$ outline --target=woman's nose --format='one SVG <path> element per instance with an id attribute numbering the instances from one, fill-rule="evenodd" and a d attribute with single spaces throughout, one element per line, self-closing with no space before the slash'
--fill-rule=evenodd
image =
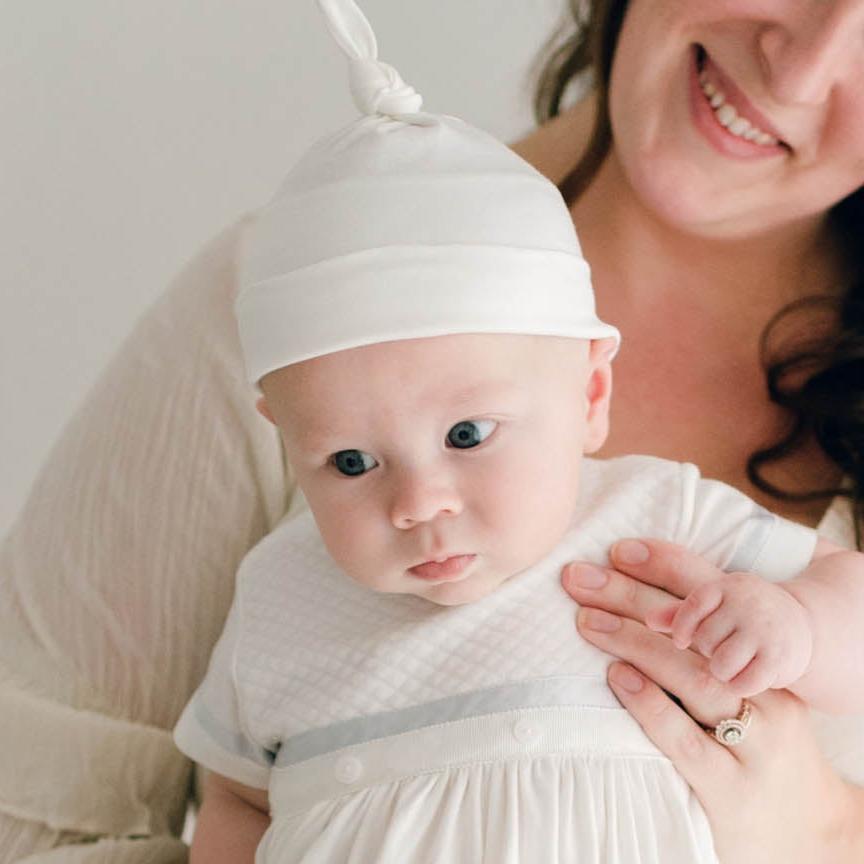
<path id="1" fill-rule="evenodd" d="M 441 473 L 428 472 L 423 474 L 415 473 L 404 476 L 398 484 L 393 496 L 391 510 L 391 521 L 394 526 L 401 529 L 408 529 L 416 525 L 434 520 L 440 516 L 458 516 L 463 510 L 463 501 L 454 483 Z"/>
<path id="2" fill-rule="evenodd" d="M 769 90 L 777 101 L 783 104 L 813 105 L 824 102 L 836 84 L 847 77 L 853 64 L 859 62 L 864 51 L 864 0 L 805 0 L 788 5 L 781 20 L 770 23 L 760 35 L 759 45 Z M 854 80 L 851 86 L 860 86 Z"/>

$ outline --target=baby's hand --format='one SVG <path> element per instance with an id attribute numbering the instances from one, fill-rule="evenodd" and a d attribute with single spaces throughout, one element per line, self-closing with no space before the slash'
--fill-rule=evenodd
<path id="1" fill-rule="evenodd" d="M 812 655 L 812 632 L 808 612 L 798 600 L 780 586 L 748 573 L 734 573 L 698 587 L 682 600 L 661 609 L 647 612 L 646 624 L 655 631 L 671 633 L 675 646 L 684 649 L 692 646 L 710 661 L 709 670 L 718 680 L 729 683 L 731 692 L 742 697 L 752 696 L 770 688 L 783 688 L 797 680 L 807 671 Z"/>

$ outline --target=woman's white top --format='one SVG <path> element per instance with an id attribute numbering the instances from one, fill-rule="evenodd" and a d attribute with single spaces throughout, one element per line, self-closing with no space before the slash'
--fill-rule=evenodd
<path id="1" fill-rule="evenodd" d="M 729 570 L 754 570 L 776 580 L 796 575 L 811 561 L 816 532 L 776 517 L 724 484 L 699 478 L 696 467 L 647 457 L 583 462 L 579 507 L 568 533 L 548 556 L 476 603 L 444 608 L 416 596 L 374 593 L 345 577 L 330 559 L 308 509 L 286 521 L 251 551 L 240 567 L 234 603 L 204 680 L 183 714 L 174 735 L 180 749 L 209 768 L 248 785 L 269 789 L 273 822 L 258 851 L 257 864 L 399 864 L 437 862 L 452 864 L 566 864 L 696 864 L 715 860 L 707 822 L 689 788 L 614 697 L 605 680 L 609 657 L 574 633 L 574 604 L 560 585 L 560 568 L 572 559 L 606 563 L 610 544 L 626 536 L 652 536 L 682 544 Z"/>
<path id="2" fill-rule="evenodd" d="M 245 381 L 232 310 L 238 222 L 200 251 L 130 334 L 50 453 L 18 520 L 0 547 L 0 741 L 4 742 L 0 787 L 0 863 L 7 864 L 182 864 L 188 852 L 179 839 L 190 791 L 191 763 L 174 746 L 171 730 L 202 677 L 230 606 L 238 564 L 258 540 L 274 529 L 291 502 L 293 486 L 275 429 L 253 410 L 257 394 Z M 864 717 L 818 718 L 816 731 L 824 751 L 842 774 L 864 785 Z M 854 544 L 848 505 L 838 499 L 818 530 L 842 545 Z"/>

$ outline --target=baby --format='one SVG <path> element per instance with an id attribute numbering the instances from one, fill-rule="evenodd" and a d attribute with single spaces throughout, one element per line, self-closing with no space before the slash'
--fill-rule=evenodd
<path id="1" fill-rule="evenodd" d="M 273 199 L 250 223 L 243 243 L 237 313 L 250 380 L 260 385 L 259 411 L 277 425 L 308 510 L 297 507 L 241 564 L 232 608 L 207 673 L 174 732 L 179 748 L 210 770 L 193 844 L 192 861 L 497 864 L 561 862 L 699 864 L 716 861 L 707 820 L 689 788 L 608 690 L 604 677 L 610 658 L 577 637 L 571 602 L 559 584 L 559 568 L 573 559 L 605 564 L 608 547 L 621 536 L 656 536 L 686 545 L 728 571 L 755 570 L 775 581 L 735 579 L 703 589 L 651 621 L 686 645 L 698 627 L 714 629 L 719 672 L 727 679 L 742 673 L 743 693 L 782 685 L 819 704 L 852 708 L 862 692 L 860 668 L 844 667 L 846 640 L 832 640 L 837 622 L 860 614 L 847 587 L 856 556 L 830 547 L 810 530 L 772 516 L 730 487 L 700 478 L 695 467 L 646 457 L 585 461 L 605 440 L 617 332 L 596 317 L 588 273 L 566 208 L 554 187 L 505 147 L 454 118 L 420 114 L 420 99 L 390 67 L 377 62 L 374 35 L 352 0 L 321 2 L 335 37 L 351 59 L 352 89 L 365 117 L 308 152 Z M 730 745 L 746 733 L 746 704 L 720 735 Z"/>

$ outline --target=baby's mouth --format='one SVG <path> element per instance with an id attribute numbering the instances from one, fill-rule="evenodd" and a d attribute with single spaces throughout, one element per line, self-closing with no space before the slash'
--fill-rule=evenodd
<path id="1" fill-rule="evenodd" d="M 457 555 L 440 560 L 428 561 L 410 568 L 409 572 L 413 575 L 422 579 L 438 580 L 456 579 L 470 563 L 475 559 L 477 555 Z"/>

